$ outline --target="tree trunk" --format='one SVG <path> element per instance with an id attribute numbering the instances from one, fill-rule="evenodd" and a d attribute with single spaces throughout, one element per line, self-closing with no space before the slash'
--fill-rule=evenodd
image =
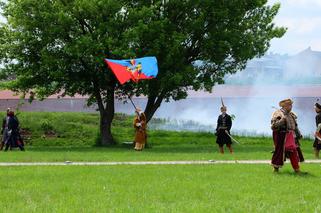
<path id="1" fill-rule="evenodd" d="M 113 117 L 114 113 L 113 112 L 112 116 L 108 114 L 107 110 L 103 110 L 102 113 L 100 110 L 100 133 L 101 139 L 100 144 L 103 146 L 111 145 L 115 143 L 115 142 L 112 135 L 111 131 L 111 127 L 112 119 L 109 117 Z"/>
<path id="2" fill-rule="evenodd" d="M 105 146 L 115 144 L 111 131 L 111 127 L 112 121 L 114 117 L 114 88 L 107 90 L 107 94 L 106 107 L 104 105 L 103 101 L 99 92 L 95 94 L 100 114 L 100 132 L 101 140 L 100 145 Z"/>
<path id="3" fill-rule="evenodd" d="M 155 113 L 156 111 L 160 106 L 164 98 L 161 94 L 160 96 L 156 97 L 157 96 L 149 96 L 148 99 L 147 104 L 145 110 L 146 119 L 147 123 L 148 123 Z"/>

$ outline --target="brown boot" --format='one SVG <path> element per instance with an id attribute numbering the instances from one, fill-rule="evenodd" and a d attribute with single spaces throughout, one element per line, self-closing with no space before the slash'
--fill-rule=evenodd
<path id="1" fill-rule="evenodd" d="M 319 159 L 319 150 L 315 149 L 315 158 Z"/>
<path id="2" fill-rule="evenodd" d="M 233 150 L 231 144 L 228 144 L 227 146 L 231 154 L 233 154 Z"/>
<path id="3" fill-rule="evenodd" d="M 296 174 L 303 175 L 309 174 L 307 172 L 303 172 L 299 169 L 296 169 L 294 170 Z"/>

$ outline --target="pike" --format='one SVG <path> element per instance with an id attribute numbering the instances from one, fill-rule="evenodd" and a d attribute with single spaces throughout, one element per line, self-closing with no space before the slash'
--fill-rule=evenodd
<path id="1" fill-rule="evenodd" d="M 229 134 L 227 130 L 225 130 L 225 133 L 230 137 L 232 141 L 240 145 L 240 143 Z"/>
<path id="2" fill-rule="evenodd" d="M 222 96 L 221 98 L 221 103 L 222 107 L 225 107 Z"/>

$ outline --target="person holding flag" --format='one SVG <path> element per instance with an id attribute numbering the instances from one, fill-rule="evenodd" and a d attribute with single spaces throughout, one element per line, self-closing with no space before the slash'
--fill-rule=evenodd
<path id="1" fill-rule="evenodd" d="M 142 151 L 144 148 L 147 141 L 147 136 L 146 127 L 147 129 L 146 117 L 144 113 L 140 108 L 136 108 L 135 112 L 136 114 L 134 120 L 135 136 L 134 142 L 135 146 L 134 149 L 137 151 Z"/>
<path id="2" fill-rule="evenodd" d="M 105 59 L 105 62 L 114 74 L 118 80 L 121 85 L 131 80 L 137 83 L 140 80 L 146 80 L 156 78 L 158 71 L 157 61 L 156 57 L 145 57 L 141 58 L 121 60 Z M 140 151 L 144 149 L 146 143 L 147 135 L 146 131 L 147 127 L 147 121 L 146 117 L 144 113 L 141 109 L 136 107 L 130 96 L 128 97 L 135 109 L 136 115 L 134 119 L 135 137 L 134 141 L 135 145 L 135 150 Z"/>

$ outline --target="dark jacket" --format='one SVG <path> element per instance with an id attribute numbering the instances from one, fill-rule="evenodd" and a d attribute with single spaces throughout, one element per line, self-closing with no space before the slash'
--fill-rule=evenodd
<path id="1" fill-rule="evenodd" d="M 216 130 L 217 132 L 220 128 L 227 129 L 229 132 L 232 126 L 232 120 L 230 115 L 226 114 L 225 114 L 224 118 L 223 116 L 222 114 L 218 117 Z"/>

